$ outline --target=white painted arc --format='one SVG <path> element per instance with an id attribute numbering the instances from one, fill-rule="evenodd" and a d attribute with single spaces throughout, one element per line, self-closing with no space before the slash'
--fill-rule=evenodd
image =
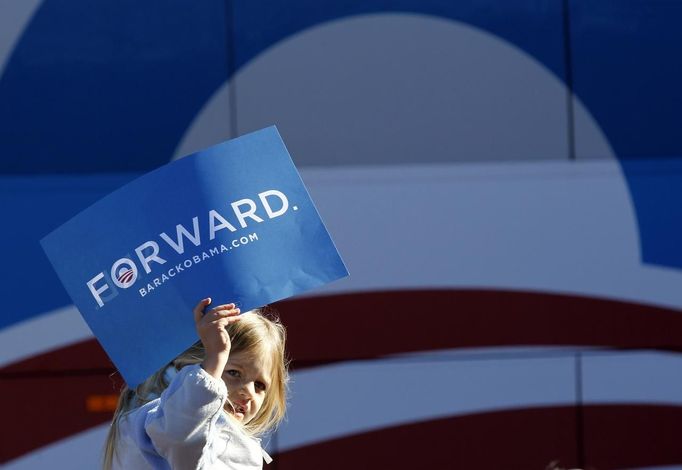
<path id="1" fill-rule="evenodd" d="M 302 176 L 351 274 L 348 278 L 324 287 L 318 292 L 327 293 L 419 288 L 502 289 L 565 294 L 618 300 L 682 309 L 682 275 L 679 271 L 644 265 L 640 260 L 638 229 L 629 193 L 618 162 L 614 160 L 469 164 L 302 169 Z"/>
<path id="2" fill-rule="evenodd" d="M 186 131 L 174 154 L 177 158 L 232 137 L 230 129 L 236 125 L 239 134 L 277 123 L 298 166 L 388 165 L 427 162 L 538 160 L 568 159 L 566 87 L 546 66 L 513 44 L 487 31 L 453 20 L 422 15 L 385 13 L 347 17 L 316 25 L 274 44 L 247 63 L 206 102 Z M 614 158 L 614 153 L 599 126 L 578 98 L 574 96 L 578 157 Z M 231 107 L 235 107 L 237 123 L 232 123 Z"/>
<path id="3" fill-rule="evenodd" d="M 455 360 L 428 360 L 406 357 L 330 365 L 294 373 L 292 380 L 292 398 L 288 421 L 279 430 L 277 440 L 280 452 L 328 440 L 379 429 L 449 417 L 505 410 L 575 405 L 575 359 L 571 354 L 563 357 L 501 358 Z M 585 353 L 582 360 L 587 372 L 583 377 L 585 388 L 583 402 L 587 404 L 663 404 L 682 406 L 682 379 L 677 372 L 682 365 L 682 358 L 673 354 L 655 353 L 609 354 Z M 642 374 L 650 380 L 640 381 Z"/>

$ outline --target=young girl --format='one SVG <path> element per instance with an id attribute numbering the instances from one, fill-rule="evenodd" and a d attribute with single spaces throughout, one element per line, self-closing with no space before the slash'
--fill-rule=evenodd
<path id="1" fill-rule="evenodd" d="M 257 437 L 274 428 L 284 417 L 286 405 L 287 366 L 284 353 L 285 331 L 281 323 L 267 318 L 257 311 L 241 314 L 234 304 L 219 305 L 203 313 L 211 302 L 209 298 L 201 301 L 194 309 L 194 317 L 200 341 L 133 390 L 123 388 L 107 440 L 104 461 L 105 470 L 128 469 L 261 469 L 264 458 L 268 464 L 272 460 L 261 447 Z"/>

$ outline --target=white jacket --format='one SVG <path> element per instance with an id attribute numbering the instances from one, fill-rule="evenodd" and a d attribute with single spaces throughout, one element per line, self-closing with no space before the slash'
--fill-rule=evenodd
<path id="1" fill-rule="evenodd" d="M 233 470 L 262 469 L 263 458 L 268 464 L 271 460 L 260 445 L 260 441 L 245 434 L 238 423 L 226 414 L 223 407 L 227 398 L 227 390 L 223 381 L 212 377 L 198 365 L 184 367 L 174 378 L 160 397 L 124 415 L 119 421 L 119 436 L 113 462 L 113 470 L 139 470 L 146 469 L 163 470 L 228 469 Z"/>

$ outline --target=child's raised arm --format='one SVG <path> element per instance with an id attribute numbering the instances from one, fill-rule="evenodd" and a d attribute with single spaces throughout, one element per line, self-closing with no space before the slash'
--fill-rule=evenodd
<path id="1" fill-rule="evenodd" d="M 227 398 L 227 390 L 222 380 L 212 377 L 197 364 L 183 367 L 174 378 L 168 388 L 163 391 L 159 401 L 153 401 L 137 409 L 130 417 L 132 429 L 145 431 L 133 433 L 133 437 L 141 451 L 148 456 L 158 453 L 170 466 L 160 468 L 204 468 L 200 463 L 217 459 L 222 450 L 215 444 L 220 442 L 220 436 L 214 430 L 228 419 L 220 413 Z"/>
<path id="2" fill-rule="evenodd" d="M 227 389 L 221 377 L 231 349 L 231 341 L 224 327 L 241 319 L 239 309 L 233 304 L 218 305 L 204 313 L 204 309 L 211 303 L 211 299 L 207 298 L 198 303 L 193 311 L 197 331 L 205 350 L 205 357 L 200 368 L 196 365 L 184 367 L 173 380 L 168 388 L 161 394 L 160 401 L 149 409 L 139 413 L 138 419 L 143 420 L 143 427 L 154 449 L 174 468 L 194 468 L 200 464 L 216 460 L 223 450 L 221 445 L 207 447 L 207 442 L 221 442 L 218 434 L 213 435 L 211 430 L 220 425 L 220 419 L 225 423 L 227 418 L 220 414 L 227 398 Z"/>
<path id="3" fill-rule="evenodd" d="M 204 313 L 204 309 L 211 303 L 211 298 L 206 298 L 198 303 L 193 311 L 196 328 L 201 341 L 205 349 L 205 358 L 201 366 L 208 374 L 217 379 L 221 379 L 222 373 L 229 356 L 231 345 L 229 336 L 225 329 L 228 324 L 240 320 L 239 310 L 234 303 L 226 304 L 217 306 Z"/>

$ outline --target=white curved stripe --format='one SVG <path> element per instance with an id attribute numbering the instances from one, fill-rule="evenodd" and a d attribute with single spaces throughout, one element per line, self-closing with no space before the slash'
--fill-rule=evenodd
<path id="1" fill-rule="evenodd" d="M 682 309 L 682 271 L 645 265 L 641 262 L 637 224 L 629 193 L 618 162 L 614 160 L 593 160 L 578 162 L 556 162 L 432 165 L 364 168 L 304 169 L 301 173 L 352 276 L 324 287 L 318 292 L 337 292 L 424 288 L 505 289 L 582 295 L 644 303 Z"/>
<path id="2" fill-rule="evenodd" d="M 332 365 L 293 373 L 292 398 L 288 419 L 278 432 L 278 450 L 284 451 L 328 440 L 372 430 L 452 416 L 515 408 L 570 405 L 575 401 L 574 360 L 566 358 L 549 359 L 453 361 L 382 360 Z"/>
<path id="3" fill-rule="evenodd" d="M 663 404 L 682 405 L 682 355 L 678 354 L 657 352 L 602 352 L 588 354 L 583 361 L 583 396 L 586 401 L 593 404 L 610 403 L 615 402 L 649 404 Z"/>
<path id="4" fill-rule="evenodd" d="M 478 413 L 548 406 L 571 406 L 576 404 L 576 363 L 573 357 L 509 359 L 498 358 L 429 360 L 417 357 L 338 364 L 293 373 L 291 405 L 287 422 L 279 429 L 277 441 L 279 452 L 363 432 L 436 419 Z M 622 371 L 612 368 L 612 363 L 599 363 L 603 358 L 597 353 L 587 353 L 583 366 L 585 371 L 583 404 L 613 404 L 652 403 L 682 406 L 682 380 L 678 372 L 682 366 L 682 356 L 651 353 L 642 362 L 629 355 L 614 355 L 610 360 L 622 363 Z M 601 388 L 602 395 L 594 395 L 595 375 L 605 384 L 614 383 L 609 388 Z M 632 386 L 636 391 L 626 389 Z"/>
<path id="5" fill-rule="evenodd" d="M 519 347 L 492 347 L 444 349 L 394 355 L 390 358 L 412 361 L 453 361 L 525 359 L 552 358 L 581 359 L 583 399 L 590 404 L 629 403 L 656 404 L 682 406 L 682 376 L 679 372 L 682 368 L 682 354 L 658 351 L 615 351 L 608 348 L 562 346 L 521 346 Z M 500 362 L 502 368 L 506 363 Z"/>
<path id="6" fill-rule="evenodd" d="M 91 338 L 93 334 L 82 318 L 75 306 L 71 305 L 41 315 L 0 330 L 0 368 L 24 359 Z"/>
<path id="7" fill-rule="evenodd" d="M 36 11 L 41 4 L 43 0 L 3 0 L 0 4 L 0 77 L 2 77 L 5 67 L 25 28 Z"/>
<path id="8" fill-rule="evenodd" d="M 56 469 L 89 470 L 101 468 L 103 447 L 109 426 L 105 424 L 88 430 L 39 449 L 9 462 L 1 468 L 8 470 L 17 470 Z"/>
<path id="9" fill-rule="evenodd" d="M 570 357 L 575 358 L 578 354 L 588 356 L 603 351 L 608 351 L 608 348 L 583 346 L 521 346 L 474 347 L 437 349 L 423 351 L 392 354 L 383 357 L 391 359 L 402 359 L 426 361 L 431 360 L 439 361 L 448 360 L 460 360 L 501 359 L 513 359 L 526 358 L 530 359 L 545 358 L 566 358 Z"/>

